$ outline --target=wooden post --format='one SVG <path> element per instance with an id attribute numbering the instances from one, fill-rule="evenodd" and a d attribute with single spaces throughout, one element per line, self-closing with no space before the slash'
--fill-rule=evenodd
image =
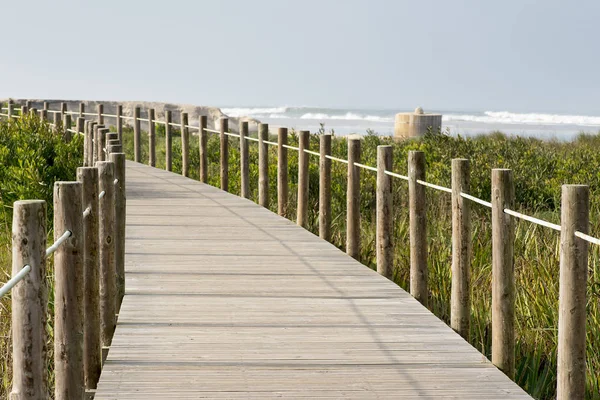
<path id="1" fill-rule="evenodd" d="M 106 135 L 106 141 L 108 146 L 110 140 L 111 141 L 115 141 L 114 144 L 118 144 L 119 143 L 118 138 L 118 134 L 115 132 L 107 132 Z"/>
<path id="2" fill-rule="evenodd" d="M 109 154 L 118 153 L 119 153 L 123 152 L 122 145 L 120 144 L 108 144 L 109 152 Z M 117 141 L 112 141 L 115 142 Z"/>
<path id="3" fill-rule="evenodd" d="M 199 154 L 200 162 L 199 171 L 200 181 L 204 183 L 208 183 L 208 175 L 207 154 L 207 150 L 208 132 L 206 132 L 207 124 L 207 116 L 203 115 L 199 117 Z"/>
<path id="4" fill-rule="evenodd" d="M 100 375 L 102 362 L 101 354 L 99 286 L 99 258 L 98 213 L 99 201 L 98 196 L 99 192 L 98 169 L 94 167 L 79 167 L 77 171 L 77 180 L 82 183 L 83 210 L 89 210 L 83 219 L 84 246 L 84 300 L 84 361 L 85 389 L 95 389 Z"/>
<path id="5" fill-rule="evenodd" d="M 172 171 L 172 133 L 171 128 L 172 116 L 172 112 L 169 110 L 165 110 L 165 142 L 166 140 L 165 147 L 165 169 L 168 171 Z"/>
<path id="6" fill-rule="evenodd" d="M 49 109 L 49 103 L 46 101 L 44 101 L 43 104 L 43 110 L 44 110 L 48 111 Z"/>
<path id="7" fill-rule="evenodd" d="M 72 116 L 68 114 L 64 114 L 63 121 L 63 135 L 64 139 L 68 142 L 72 139 L 72 135 L 70 131 L 72 127 L 71 117 Z"/>
<path id="8" fill-rule="evenodd" d="M 246 138 L 248 135 L 248 122 L 243 120 L 240 124 L 240 168 L 241 190 L 241 197 L 246 198 L 250 198 L 249 171 L 249 152 L 248 141 Z"/>
<path id="9" fill-rule="evenodd" d="M 188 113 L 184 112 L 181 112 L 180 120 L 181 128 L 181 141 L 182 163 L 182 175 L 188 178 L 189 174 L 189 140 L 188 117 Z"/>
<path id="10" fill-rule="evenodd" d="M 280 127 L 278 130 L 278 176 L 277 184 L 278 192 L 278 214 L 285 217 L 288 217 L 288 200 L 289 196 L 288 175 L 288 157 L 287 148 L 283 146 L 288 145 L 288 129 L 284 127 Z"/>
<path id="11" fill-rule="evenodd" d="M 61 124 L 61 121 L 60 114 L 56 112 L 52 113 L 52 123 L 54 126 L 54 132 L 57 133 L 59 132 L 59 128 Z"/>
<path id="12" fill-rule="evenodd" d="M 21 106 L 21 115 L 22 117 L 26 116 L 29 111 L 28 110 L 27 106 Z"/>
<path id="13" fill-rule="evenodd" d="M 12 99 L 9 99 L 7 103 L 7 105 L 8 111 L 7 109 L 8 120 L 9 120 L 13 117 L 13 113 L 14 103 Z"/>
<path id="14" fill-rule="evenodd" d="M 452 159 L 452 166 L 452 274 L 451 297 L 451 327 L 465 339 L 469 341 L 471 305 L 471 288 L 470 284 L 471 272 L 471 232 L 470 201 L 462 197 L 460 193 L 470 193 L 470 162 L 466 159 Z"/>
<path id="15" fill-rule="evenodd" d="M 585 185 L 562 185 L 561 228 L 559 299 L 557 400 L 576 399 L 584 399 L 586 383 L 586 297 L 588 266 L 588 243 L 584 240 L 575 236 L 576 230 L 587 235 L 589 228 L 589 188 Z"/>
<path id="16" fill-rule="evenodd" d="M 269 193 L 268 170 L 268 144 L 264 142 L 269 140 L 268 124 L 260 123 L 258 127 L 259 145 L 259 180 L 258 184 L 259 190 L 259 205 L 269 209 Z"/>
<path id="17" fill-rule="evenodd" d="M 38 116 L 38 110 L 35 108 L 29 108 L 29 114 L 32 116 Z"/>
<path id="18" fill-rule="evenodd" d="M 85 125 L 83 151 L 83 166 L 90 166 L 89 161 L 88 163 L 89 155 L 89 148 L 91 144 L 91 123 L 90 121 L 86 121 L 84 120 Z M 78 120 L 78 121 L 82 119 L 82 117 L 81 116 Z"/>
<path id="19" fill-rule="evenodd" d="M 100 268 L 100 298 L 101 328 L 102 356 L 104 361 L 110 347 L 115 327 L 116 301 L 116 274 L 115 251 L 115 212 L 114 189 L 114 163 L 107 161 L 100 161 L 96 163 L 99 171 L 99 193 L 104 191 L 105 195 L 99 199 L 99 234 L 100 246 L 99 250 Z"/>
<path id="20" fill-rule="evenodd" d="M 426 198 L 425 187 L 417 182 L 417 180 L 425 180 L 425 156 L 423 152 L 419 151 L 409 151 L 408 157 L 409 193 L 409 222 L 410 252 L 410 293 L 427 308 L 428 301 L 428 280 L 427 257 L 426 216 Z"/>
<path id="21" fill-rule="evenodd" d="M 79 116 L 80 118 L 84 118 L 85 116 L 85 104 L 82 102 L 80 102 L 79 107 Z"/>
<path id="22" fill-rule="evenodd" d="M 98 141 L 97 150 L 97 161 L 105 161 L 107 160 L 106 151 L 106 136 L 110 130 L 107 128 L 102 127 L 104 128 L 101 128 L 97 129 L 97 137 Z"/>
<path id="23" fill-rule="evenodd" d="M 68 109 L 67 104 L 66 102 L 62 102 L 61 105 L 61 119 L 65 119 L 64 118 L 67 114 Z"/>
<path id="24" fill-rule="evenodd" d="M 221 189 L 228 192 L 228 163 L 229 155 L 228 142 L 228 138 L 225 132 L 228 132 L 228 118 L 221 118 L 220 129 L 220 171 Z"/>
<path id="25" fill-rule="evenodd" d="M 94 153 L 95 148 L 95 144 L 94 142 L 96 134 L 97 126 L 97 122 L 93 121 L 90 121 L 89 126 L 89 131 L 88 133 L 89 137 L 87 145 L 88 147 L 87 163 L 86 166 L 94 166 L 95 164 L 95 159 L 94 161 L 95 155 L 94 156 L 95 152 Z"/>
<path id="26" fill-rule="evenodd" d="M 85 135 L 85 119 L 81 117 L 79 117 L 78 116 L 77 121 L 76 129 L 79 134 Z M 85 152 L 85 149 L 84 150 Z"/>
<path id="27" fill-rule="evenodd" d="M 65 232 L 70 231 L 72 236 L 59 246 L 54 255 L 55 292 L 54 355 L 55 390 L 55 400 L 83 399 L 85 390 L 83 354 L 84 314 L 84 277 L 83 242 L 84 234 L 83 229 L 82 186 L 81 182 L 55 182 L 54 187 L 54 241 L 58 240 Z"/>
<path id="28" fill-rule="evenodd" d="M 29 110 L 31 110 L 32 106 L 32 101 L 30 100 L 26 100 L 25 103 L 25 107 Z"/>
<path id="29" fill-rule="evenodd" d="M 507 169 L 492 169 L 492 192 L 491 196 L 492 208 L 492 362 L 510 378 L 514 380 L 515 368 L 515 287 L 514 264 L 514 219 L 504 212 L 503 209 L 514 209 L 515 193 L 512 171 Z"/>
<path id="30" fill-rule="evenodd" d="M 40 118 L 44 121 L 48 121 L 48 111 L 47 109 L 43 109 L 41 110 L 40 111 Z"/>
<path id="31" fill-rule="evenodd" d="M 114 165 L 114 178 L 118 181 L 114 185 L 115 231 L 114 235 L 115 239 L 116 285 L 116 312 L 118 315 L 125 292 L 125 270 L 124 266 L 125 248 L 126 209 L 126 191 L 125 193 L 126 183 L 125 179 L 126 177 L 126 160 L 125 153 L 110 153 L 110 160 Z"/>
<path id="32" fill-rule="evenodd" d="M 297 206 L 297 224 L 302 227 L 306 228 L 308 224 L 308 196 L 309 174 L 309 155 L 304 150 L 309 150 L 309 145 L 310 131 L 299 131 L 299 143 L 298 166 L 298 183 Z"/>
<path id="33" fill-rule="evenodd" d="M 361 139 L 357 138 L 348 138 L 348 173 L 347 196 L 347 228 L 346 253 L 357 260 L 360 255 L 360 168 L 353 163 L 360 163 Z"/>
<path id="34" fill-rule="evenodd" d="M 140 119 L 139 121 L 140 115 L 140 107 L 135 107 L 134 112 L 134 162 L 141 162 L 141 138 Z"/>
<path id="35" fill-rule="evenodd" d="M 319 234 L 320 238 L 327 241 L 331 241 L 331 159 L 326 157 L 331 155 L 331 144 L 332 136 L 329 134 L 324 134 L 320 136 L 319 183 Z"/>
<path id="36" fill-rule="evenodd" d="M 377 272 L 391 280 L 393 277 L 394 268 L 393 263 L 393 216 L 392 209 L 393 205 L 392 192 L 392 178 L 384 172 L 393 170 L 393 146 L 377 146 L 377 178 L 376 201 L 376 250 Z"/>
<path id="37" fill-rule="evenodd" d="M 97 118 L 98 124 L 103 125 L 104 123 L 104 109 L 103 104 L 99 104 L 97 106 L 97 110 L 98 116 Z"/>
<path id="38" fill-rule="evenodd" d="M 149 127 L 148 131 L 149 143 L 149 165 L 155 168 L 156 164 L 156 141 L 155 124 L 154 119 L 155 121 L 155 109 L 151 108 L 152 109 L 148 109 L 148 117 L 149 123 L 148 121 Z"/>
<path id="39" fill-rule="evenodd" d="M 46 224 L 46 202 L 41 200 L 26 200 L 14 202 L 12 229 L 12 276 L 16 275 L 25 265 L 29 265 L 31 270 L 12 290 L 12 372 L 12 388 L 10 399 L 18 400 L 23 399 L 46 399 L 48 394 L 47 381 L 46 352 L 47 337 L 46 333 L 48 294 L 48 284 L 46 278 L 46 258 L 45 254 L 47 233 Z"/>
<path id="40" fill-rule="evenodd" d="M 116 127 L 118 135 L 118 139 L 122 142 L 123 138 L 122 137 L 122 132 L 123 122 L 122 116 L 123 112 L 123 108 L 121 104 L 118 104 L 116 110 Z"/>

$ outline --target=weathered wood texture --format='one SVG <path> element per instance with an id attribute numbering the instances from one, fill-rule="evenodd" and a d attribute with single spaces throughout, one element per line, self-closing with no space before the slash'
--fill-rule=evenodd
<path id="1" fill-rule="evenodd" d="M 562 185 L 561 221 L 560 283 L 559 308 L 558 341 L 558 367 L 557 400 L 585 399 L 586 371 L 586 310 L 587 300 L 586 295 L 588 268 L 588 243 L 575 236 L 575 230 L 587 234 L 589 229 L 589 187 L 584 185 Z"/>
<path id="2" fill-rule="evenodd" d="M 511 378 L 515 377 L 515 306 L 516 294 L 514 264 L 515 221 L 513 217 L 505 213 L 504 209 L 514 209 L 515 199 L 515 190 L 512 171 L 508 169 L 492 169 L 492 188 L 491 192 L 492 214 L 492 360 L 495 365 Z"/>
<path id="3" fill-rule="evenodd" d="M 228 136 L 224 133 L 228 132 L 228 118 L 221 118 L 220 123 L 220 179 L 221 189 L 228 192 L 229 165 L 228 166 L 229 154 L 229 143 Z"/>
<path id="4" fill-rule="evenodd" d="M 285 217 L 288 217 L 288 199 L 289 195 L 288 174 L 288 157 L 287 150 L 284 146 L 288 144 L 288 129 L 284 127 L 280 127 L 278 130 L 278 153 L 277 162 L 278 166 L 277 173 L 278 210 L 278 214 Z"/>
<path id="5" fill-rule="evenodd" d="M 140 107 L 134 107 L 134 119 L 133 123 L 134 131 L 134 158 L 136 162 L 141 162 L 141 137 L 140 114 Z"/>
<path id="6" fill-rule="evenodd" d="M 100 301 L 101 323 L 101 336 L 102 346 L 106 348 L 110 346 L 115 325 L 116 297 L 116 273 L 114 231 L 115 206 L 114 199 L 114 162 L 104 161 L 96 164 L 99 171 L 99 188 L 100 194 L 103 190 L 105 194 L 99 201 L 99 234 L 100 244 L 99 249 L 100 271 Z"/>
<path id="7" fill-rule="evenodd" d="M 184 112 L 181 112 L 180 117 L 180 121 L 181 129 L 180 127 L 181 137 L 181 143 L 182 165 L 182 175 L 188 178 L 189 174 L 189 142 L 188 113 Z"/>
<path id="8" fill-rule="evenodd" d="M 90 208 L 83 220 L 84 232 L 84 266 L 83 270 L 84 276 L 84 363 L 85 385 L 86 389 L 95 389 L 100 375 L 101 365 L 100 314 L 99 291 L 99 236 L 98 213 L 99 201 L 98 196 L 99 192 L 98 169 L 94 167 L 82 167 L 77 169 L 77 180 L 82 183 L 83 210 Z"/>
<path id="9" fill-rule="evenodd" d="M 393 161 L 393 146 L 377 146 L 377 177 L 376 200 L 376 250 L 377 272 L 391 280 L 393 276 L 393 248 L 392 244 L 393 230 L 392 195 L 392 178 L 384 173 L 387 171 L 392 171 Z"/>
<path id="10" fill-rule="evenodd" d="M 308 224 L 308 206 L 309 184 L 309 154 L 304 151 L 309 149 L 310 133 L 309 131 L 300 131 L 298 137 L 299 144 L 298 165 L 297 203 L 297 219 L 296 221 L 298 225 L 306 228 Z"/>
<path id="11" fill-rule="evenodd" d="M 395 284 L 349 257 L 335 247 L 289 221 L 252 202 L 181 176 L 130 162 L 127 171 L 128 213 L 126 267 L 127 288 L 114 338 L 98 387 L 96 400 L 117 399 L 187 399 L 210 398 L 233 399 L 308 398 L 394 399 L 401 398 L 529 399 L 524 392 L 451 329 Z"/>
<path id="12" fill-rule="evenodd" d="M 172 112 L 169 110 L 165 110 L 165 168 L 168 172 L 172 170 L 172 130 L 171 126 L 172 118 Z"/>
<path id="13" fill-rule="evenodd" d="M 410 259 L 410 291 L 412 295 L 424 305 L 427 306 L 428 302 L 428 271 L 427 264 L 426 207 L 426 199 L 425 186 L 417 183 L 417 179 L 425 181 L 425 156 L 423 152 L 419 151 L 409 151 L 408 159 L 409 177 L 409 223 Z"/>
<path id="14" fill-rule="evenodd" d="M 115 252 L 116 286 L 116 313 L 118 314 L 125 291 L 125 280 L 124 263 L 125 241 L 126 213 L 126 190 L 125 171 L 126 160 L 125 153 L 111 153 L 109 161 L 113 162 L 114 166 L 114 176 L 115 180 L 114 189 L 114 202 L 115 224 L 114 232 Z"/>
<path id="15" fill-rule="evenodd" d="M 331 155 L 331 149 L 332 135 L 328 134 L 320 135 L 320 147 L 319 170 L 319 237 L 327 241 L 331 241 L 331 159 L 326 157 Z"/>
<path id="16" fill-rule="evenodd" d="M 260 123 L 258 128 L 259 148 L 259 180 L 258 184 L 259 198 L 259 204 L 265 208 L 269 208 L 269 191 L 268 168 L 269 170 L 268 161 L 268 144 L 265 142 L 269 140 L 268 124 L 264 124 Z"/>
<path id="17" fill-rule="evenodd" d="M 361 139 L 357 138 L 348 138 L 348 145 L 347 196 L 347 201 L 346 246 L 346 253 L 357 260 L 360 253 L 360 168 L 354 163 L 360 163 L 361 147 Z"/>
<path id="18" fill-rule="evenodd" d="M 84 274 L 83 243 L 84 234 L 83 229 L 82 186 L 81 182 L 55 182 L 54 187 L 54 241 L 58 240 L 65 232 L 70 231 L 72 235 L 58 247 L 54 254 L 54 273 L 55 277 L 54 290 L 54 307 L 55 311 L 54 322 L 54 363 L 55 385 L 55 400 L 61 400 L 82 399 L 85 391 L 83 353 L 84 323 Z"/>
<path id="19" fill-rule="evenodd" d="M 452 159 L 452 166 L 452 274 L 451 297 L 451 327 L 463 337 L 468 340 L 470 331 L 471 297 L 471 288 L 470 284 L 471 276 L 471 246 L 472 248 L 470 209 L 470 200 L 463 198 L 460 193 L 470 193 L 470 162 L 466 159 Z"/>
<path id="20" fill-rule="evenodd" d="M 148 109 L 148 127 L 149 147 L 148 152 L 149 150 L 149 157 L 148 164 L 153 167 L 157 166 L 156 165 L 156 132 L 155 127 L 156 125 L 154 121 L 155 119 L 155 110 L 151 108 L 152 109 Z"/>
<path id="21" fill-rule="evenodd" d="M 49 397 L 46 365 L 47 359 L 47 338 L 46 329 L 47 317 L 48 289 L 45 252 L 47 236 L 46 223 L 46 203 L 42 200 L 15 201 L 13 212 L 12 235 L 13 242 L 12 255 L 12 276 L 16 275 L 25 265 L 29 265 L 31 269 L 24 279 L 12 289 L 12 345 L 13 367 L 11 400 L 35 400 Z"/>
<path id="22" fill-rule="evenodd" d="M 241 189 L 240 187 L 241 196 L 245 198 L 250 198 L 249 168 L 249 151 L 247 135 L 248 136 L 248 121 L 242 121 L 240 125 L 240 177 L 241 183 L 240 181 Z"/>
<path id="23" fill-rule="evenodd" d="M 200 181 L 206 183 L 208 182 L 208 156 L 207 152 L 208 132 L 204 129 L 207 129 L 208 125 L 207 115 L 202 115 L 199 119 L 199 154 L 200 162 L 199 171 Z"/>

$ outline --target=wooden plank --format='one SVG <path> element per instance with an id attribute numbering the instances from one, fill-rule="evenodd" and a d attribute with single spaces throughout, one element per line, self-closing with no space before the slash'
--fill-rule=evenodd
<path id="1" fill-rule="evenodd" d="M 187 399 L 210 398 L 234 399 L 303 398 L 395 399 L 400 398 L 523 399 L 531 398 L 464 340 L 402 289 L 306 230 L 247 200 L 177 175 L 134 163 L 127 164 L 126 290 L 114 338 L 98 387 L 96 399 Z"/>

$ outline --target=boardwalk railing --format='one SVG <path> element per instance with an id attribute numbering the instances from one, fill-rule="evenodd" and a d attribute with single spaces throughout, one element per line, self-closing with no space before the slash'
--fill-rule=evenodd
<path id="1" fill-rule="evenodd" d="M 12 290 L 13 371 L 11 396 L 21 399 L 42 399 L 48 397 L 48 374 L 46 358 L 46 321 L 49 284 L 46 280 L 46 259 L 54 254 L 54 367 L 56 399 L 82 399 L 86 395 L 92 397 L 100 375 L 101 368 L 111 342 L 124 290 L 125 168 L 125 154 L 117 151 L 114 145 L 107 152 L 96 139 L 93 143 L 94 153 L 99 155 L 99 160 L 92 164 L 87 159 L 83 167 L 77 168 L 77 182 L 56 182 L 54 186 L 54 243 L 46 249 L 46 202 L 40 199 L 14 202 L 13 219 L 13 277 L 0 290 L 0 298 Z M 90 133 L 83 130 L 84 121 L 80 117 L 77 130 L 71 130 L 69 122 L 71 116 L 65 113 L 62 128 L 66 133 L 85 134 L 89 141 Z M 61 126 L 60 120 L 55 120 L 55 127 Z M 8 115 L 13 115 L 10 106 Z"/>
<path id="2" fill-rule="evenodd" d="M 149 127 L 149 165 L 156 166 L 155 124 L 163 124 L 166 129 L 166 170 L 172 170 L 171 127 L 181 128 L 182 175 L 189 176 L 189 130 L 199 131 L 200 175 L 201 182 L 208 182 L 207 134 L 218 134 L 220 138 L 220 187 L 227 192 L 229 185 L 229 137 L 240 138 L 241 196 L 249 198 L 248 140 L 257 142 L 259 147 L 259 205 L 269 205 L 268 146 L 276 146 L 278 150 L 277 196 L 279 214 L 288 217 L 288 181 L 287 150 L 299 151 L 297 224 L 306 227 L 308 208 L 308 156 L 319 157 L 319 235 L 326 240 L 331 240 L 331 161 L 348 164 L 346 252 L 356 258 L 360 248 L 359 216 L 360 169 L 377 173 L 376 210 L 376 226 L 377 271 L 390 279 L 393 271 L 392 204 L 392 177 L 407 182 L 409 195 L 410 294 L 427 306 L 428 292 L 427 281 L 426 188 L 450 194 L 452 206 L 452 256 L 451 327 L 464 338 L 468 338 L 470 327 L 471 202 L 491 209 L 492 225 L 492 362 L 513 380 L 515 375 L 515 291 L 514 259 L 515 217 L 561 232 L 558 349 L 558 398 L 583 399 L 585 394 L 586 291 L 588 259 L 588 243 L 600 245 L 600 240 L 589 235 L 589 188 L 584 185 L 562 185 L 561 225 L 555 224 L 514 211 L 515 189 L 512 171 L 507 169 L 492 169 L 491 202 L 470 195 L 470 162 L 464 159 L 452 159 L 452 188 L 426 182 L 425 153 L 418 151 L 409 151 L 407 176 L 392 171 L 392 146 L 377 146 L 377 167 L 360 163 L 360 139 L 348 139 L 348 160 L 331 156 L 331 135 L 321 135 L 319 152 L 309 150 L 309 131 L 299 131 L 299 147 L 287 145 L 287 128 L 278 128 L 278 142 L 268 141 L 268 124 L 258 124 L 258 138 L 249 137 L 247 122 L 240 122 L 239 134 L 229 132 L 227 118 L 221 118 L 219 130 L 207 129 L 207 117 L 201 117 L 198 126 L 189 125 L 187 113 L 181 113 L 180 123 L 173 123 L 170 110 L 165 112 L 165 121 L 156 120 L 154 109 L 148 110 L 148 119 L 140 118 L 140 108 L 136 107 L 132 117 L 122 116 L 122 107 L 117 107 L 117 115 L 105 114 L 100 104 L 97 113 L 86 113 L 82 103 L 78 112 L 69 112 L 64 105 L 60 111 L 41 110 L 40 116 L 46 119 L 48 112 L 65 117 L 79 114 L 78 129 L 84 125 L 80 120 L 87 116 L 95 117 L 97 122 L 85 121 L 85 163 L 101 159 L 107 132 L 103 125 L 105 117 L 115 119 L 118 133 L 116 140 L 121 140 L 123 119 L 131 121 L 134 128 L 134 160 L 141 163 L 141 136 L 140 121 L 147 122 Z M 13 106 L 9 104 L 6 116 L 14 114 Z M 20 111 L 26 113 L 31 105 L 25 105 Z M 103 145 L 94 148 L 99 141 Z"/>

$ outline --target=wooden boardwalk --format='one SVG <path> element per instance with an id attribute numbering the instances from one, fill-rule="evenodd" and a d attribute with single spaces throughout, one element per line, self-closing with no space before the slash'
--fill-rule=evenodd
<path id="1" fill-rule="evenodd" d="M 208 398 L 231 399 L 309 398 L 395 399 L 399 398 L 522 399 L 530 397 L 459 336 L 399 287 L 302 228 L 249 201 L 175 174 L 130 162 L 127 168 L 127 186 L 126 291 L 114 339 L 99 383 L 96 399 L 189 399 Z"/>

